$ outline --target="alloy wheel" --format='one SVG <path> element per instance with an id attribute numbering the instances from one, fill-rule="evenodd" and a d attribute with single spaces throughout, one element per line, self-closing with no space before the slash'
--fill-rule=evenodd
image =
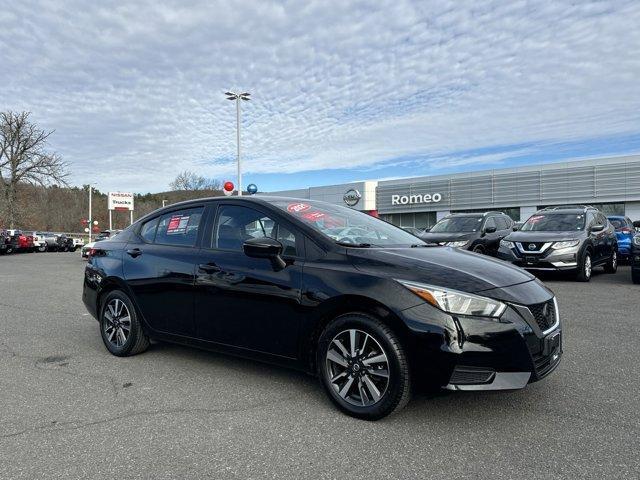
<path id="1" fill-rule="evenodd" d="M 329 345 L 326 355 L 326 364 L 327 374 L 331 385 L 337 394 L 345 401 L 355 406 L 370 406 L 375 404 L 383 398 L 389 384 L 390 369 L 387 355 L 377 340 L 371 335 L 361 330 L 349 329 L 341 332 L 335 336 Z"/>
<path id="2" fill-rule="evenodd" d="M 617 268 L 617 253 L 614 251 L 612 255 L 612 268 L 615 269 Z"/>
<path id="3" fill-rule="evenodd" d="M 131 331 L 131 320 L 130 313 L 126 305 L 122 300 L 115 298 L 108 303 L 104 311 L 104 319 L 103 326 L 105 337 L 113 346 L 120 347 L 124 346 L 128 339 Z"/>

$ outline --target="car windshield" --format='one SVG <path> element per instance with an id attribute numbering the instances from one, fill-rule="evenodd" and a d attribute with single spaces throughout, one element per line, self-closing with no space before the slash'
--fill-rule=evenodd
<path id="1" fill-rule="evenodd" d="M 339 243 L 344 244 L 379 246 L 395 246 L 424 245 L 421 240 L 406 232 L 400 228 L 365 213 L 345 207 L 320 202 L 308 201 L 297 201 L 293 200 L 273 201 L 274 206 L 279 207 L 324 235 Z"/>
<path id="2" fill-rule="evenodd" d="M 471 232 L 475 232 L 479 230 L 482 222 L 482 217 L 474 216 L 458 216 L 454 217 L 450 217 L 440 220 L 430 231 L 430 233 L 452 233 Z"/>
<path id="3" fill-rule="evenodd" d="M 581 213 L 558 213 L 546 214 L 536 214 L 529 218 L 522 227 L 520 231 L 574 231 L 584 229 L 585 221 L 585 215 Z"/>

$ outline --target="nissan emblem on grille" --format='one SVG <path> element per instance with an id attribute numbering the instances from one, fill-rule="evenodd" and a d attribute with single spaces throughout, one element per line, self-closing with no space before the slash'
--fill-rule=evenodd
<path id="1" fill-rule="evenodd" d="M 534 250 L 536 249 L 536 245 L 532 243 L 528 245 L 528 249 L 530 250 Z"/>

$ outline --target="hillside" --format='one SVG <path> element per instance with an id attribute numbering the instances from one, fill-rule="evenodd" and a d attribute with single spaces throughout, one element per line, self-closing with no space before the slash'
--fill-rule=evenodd
<path id="1" fill-rule="evenodd" d="M 70 232 L 82 232 L 84 225 L 80 222 L 88 217 L 89 199 L 88 186 L 80 187 L 40 187 L 29 185 L 20 185 L 18 189 L 18 223 L 15 227 L 25 230 L 36 230 Z M 221 190 L 178 190 L 156 193 L 136 194 L 134 202 L 134 220 L 162 206 L 163 198 L 169 204 L 191 199 L 222 195 Z M 98 221 L 101 229 L 108 229 L 107 194 L 94 190 L 92 196 L 93 218 Z M 129 212 L 113 212 L 113 228 L 123 228 L 129 225 Z M 0 198 L 0 228 L 8 228 L 2 215 L 4 207 Z"/>

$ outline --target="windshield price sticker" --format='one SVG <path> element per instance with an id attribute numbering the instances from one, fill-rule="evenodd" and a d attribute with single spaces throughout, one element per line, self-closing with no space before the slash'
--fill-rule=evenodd
<path id="1" fill-rule="evenodd" d="M 310 209 L 312 207 L 308 204 L 302 203 L 292 203 L 287 206 L 287 210 L 292 213 L 299 213 L 304 212 Z"/>
<path id="2" fill-rule="evenodd" d="M 304 218 L 310 221 L 317 221 L 324 218 L 325 214 L 321 212 L 309 212 L 302 215 Z"/>
<path id="3" fill-rule="evenodd" d="M 181 234 L 186 233 L 186 231 L 190 216 L 188 215 L 183 216 L 179 215 L 171 216 L 167 229 L 167 234 Z"/>

